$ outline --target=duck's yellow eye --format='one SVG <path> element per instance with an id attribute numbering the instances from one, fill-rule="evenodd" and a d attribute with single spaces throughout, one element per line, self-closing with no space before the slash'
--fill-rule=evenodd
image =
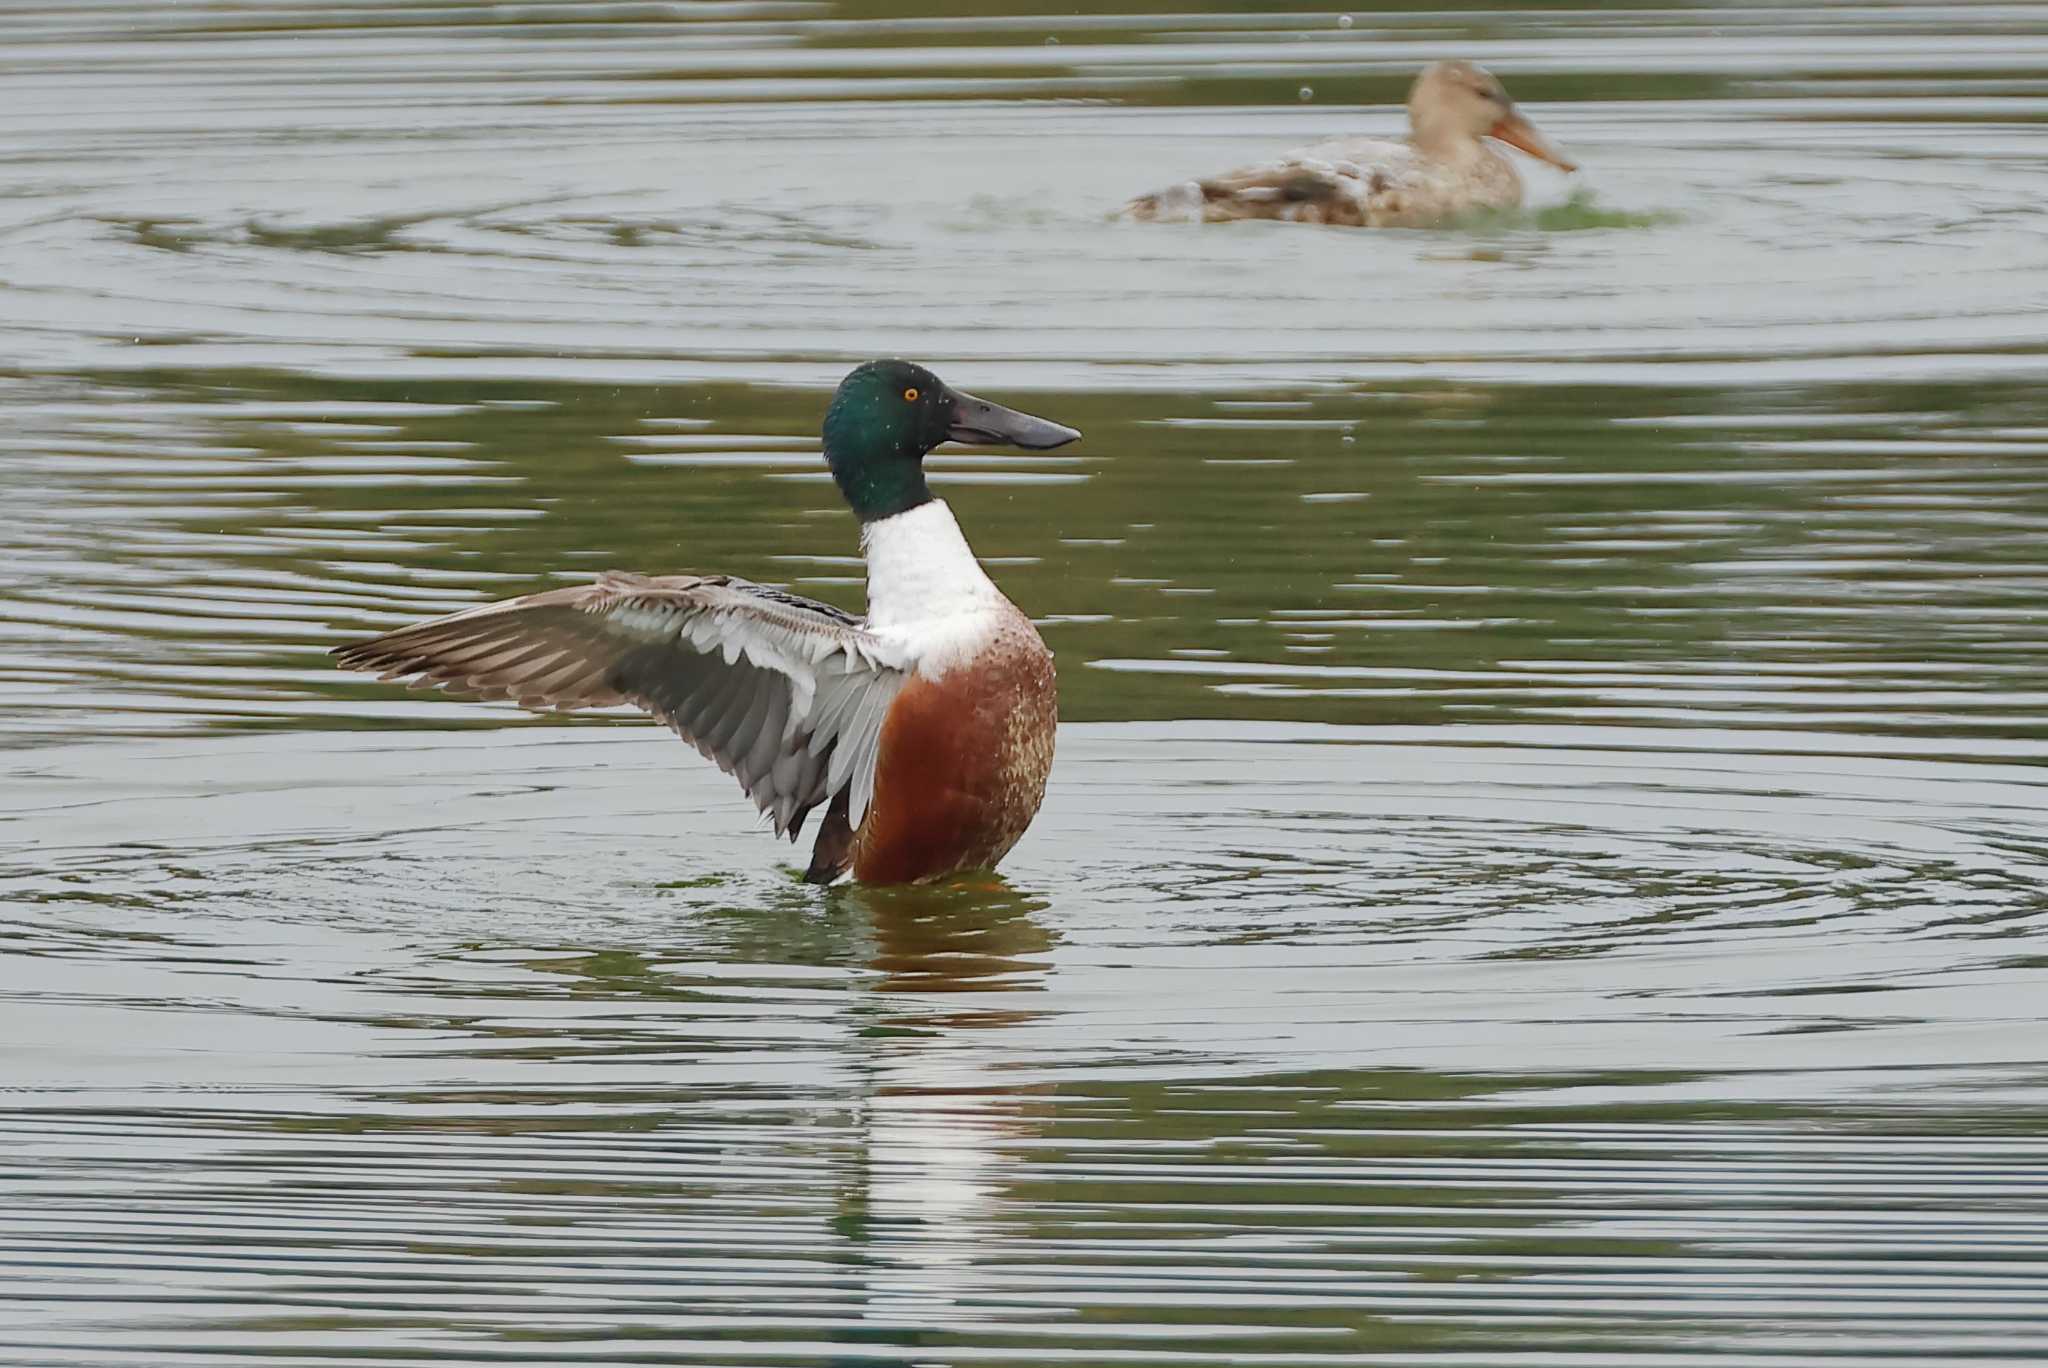
<path id="1" fill-rule="evenodd" d="M 909 402 L 916 402 L 920 396 L 920 391 L 914 387 L 904 389 L 903 394 L 904 399 Z"/>

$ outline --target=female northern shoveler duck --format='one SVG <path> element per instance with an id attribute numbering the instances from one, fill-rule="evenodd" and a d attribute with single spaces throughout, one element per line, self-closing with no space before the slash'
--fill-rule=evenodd
<path id="1" fill-rule="evenodd" d="M 635 704 L 663 722 L 738 780 L 781 834 L 795 841 L 810 810 L 827 805 L 805 878 L 823 884 L 849 870 L 864 883 L 906 883 L 996 864 L 1019 840 L 1040 806 L 1053 754 L 1057 709 L 1053 659 L 1029 620 L 1003 596 L 978 564 L 946 503 L 931 495 L 922 467 L 924 455 L 947 440 L 1048 450 L 1078 439 L 1078 431 L 953 390 L 921 366 L 893 360 L 864 363 L 841 382 L 823 422 L 823 451 L 839 489 L 860 521 L 868 571 L 868 615 L 860 620 L 826 604 L 729 576 L 604 574 L 594 582 L 481 606 L 336 649 L 340 665 L 543 710 Z"/>
<path id="2" fill-rule="evenodd" d="M 1165 189 L 1131 201 L 1122 212 L 1138 220 L 1215 222 L 1245 219 L 1272 219 L 1357 227 L 1427 227 L 1470 212 L 1514 208 L 1522 202 L 1522 184 L 1510 162 L 1481 140 L 1495 138 L 1569 172 L 1577 169 L 1518 111 L 1497 79 L 1475 63 L 1453 61 L 1431 64 L 1415 79 L 1407 103 L 1412 135 L 1407 141 L 1366 138 L 1333 139 L 1289 154 L 1276 161 Z"/>

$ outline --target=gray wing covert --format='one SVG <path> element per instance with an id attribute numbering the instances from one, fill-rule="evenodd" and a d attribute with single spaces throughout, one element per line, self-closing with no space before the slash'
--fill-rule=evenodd
<path id="1" fill-rule="evenodd" d="M 528 708 L 565 710 L 633 703 L 662 721 L 739 781 L 781 834 L 795 840 L 810 809 L 847 789 L 855 827 L 870 801 L 882 722 L 906 675 L 907 662 L 849 615 L 828 605 L 728 576 L 645 576 L 610 572 L 592 583 L 489 604 L 336 649 L 340 665 L 486 698 L 512 699 Z"/>

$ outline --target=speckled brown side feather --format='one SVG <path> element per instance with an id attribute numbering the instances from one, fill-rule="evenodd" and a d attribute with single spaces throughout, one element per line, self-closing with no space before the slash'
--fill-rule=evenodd
<path id="1" fill-rule="evenodd" d="M 1363 138 L 1319 145 L 1268 163 L 1157 191 L 1129 202 L 1123 213 L 1139 221 L 1223 222 L 1262 219 L 1352 227 L 1425 227 L 1477 210 L 1509 208 L 1521 202 L 1521 184 L 1512 167 L 1498 154 L 1482 148 L 1470 163 L 1452 169 L 1419 157 L 1410 146 Z"/>
<path id="2" fill-rule="evenodd" d="M 1051 767 L 1057 723 L 1054 660 L 1026 619 L 1019 613 L 975 661 L 936 680 L 913 677 L 894 700 L 881 737 L 874 805 L 854 836 L 850 855 L 854 875 L 865 883 L 906 883 L 996 865 L 1021 838 L 1040 806 Z"/>

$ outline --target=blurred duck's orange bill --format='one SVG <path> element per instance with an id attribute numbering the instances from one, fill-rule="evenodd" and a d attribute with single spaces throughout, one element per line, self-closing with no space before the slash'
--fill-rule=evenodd
<path id="1" fill-rule="evenodd" d="M 1568 158 L 1525 118 L 1517 112 L 1510 112 L 1499 120 L 1489 131 L 1490 136 L 1567 172 L 1572 172 L 1578 169 L 1575 163 Z"/>

